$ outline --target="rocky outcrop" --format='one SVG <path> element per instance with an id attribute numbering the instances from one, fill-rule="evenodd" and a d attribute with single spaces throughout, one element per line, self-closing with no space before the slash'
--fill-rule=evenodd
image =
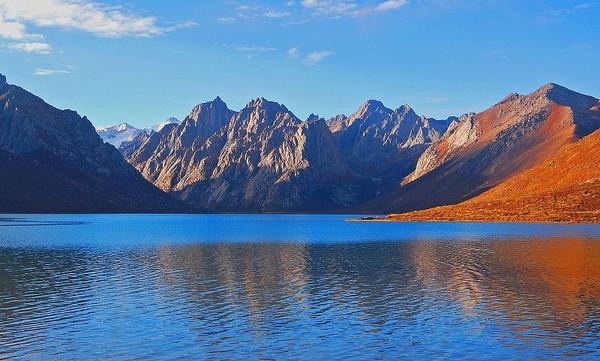
<path id="1" fill-rule="evenodd" d="M 436 141 L 421 154 L 416 164 L 415 169 L 403 182 L 405 184 L 418 178 L 441 165 L 450 157 L 455 154 L 460 154 L 461 150 L 473 143 L 478 139 L 477 127 L 474 118 L 474 112 L 463 116 L 456 120 L 452 121 L 443 137 Z"/>
<path id="2" fill-rule="evenodd" d="M 128 164 L 124 161 L 120 153 L 110 145 L 103 143 L 90 122 L 73 111 L 55 109 L 38 97 L 17 86 L 7 84 L 5 76 L 0 76 L 0 151 L 3 173 L 0 179 L 0 212 L 113 212 L 182 210 L 181 205 L 146 181 Z"/>
<path id="3" fill-rule="evenodd" d="M 159 132 L 151 134 L 141 145 L 137 150 L 128 157 L 128 161 L 137 168 L 144 177 L 165 191 L 180 191 L 184 188 L 196 182 L 206 178 L 216 163 L 225 138 L 223 133 L 217 134 L 229 121 L 234 114 L 219 97 L 213 101 L 197 105 L 180 125 L 171 125 L 164 128 Z"/>
<path id="4" fill-rule="evenodd" d="M 162 189 L 177 194 L 179 198 L 203 210 L 240 211 L 277 211 L 335 209 L 355 204 L 362 199 L 356 195 L 355 185 L 336 147 L 335 141 L 325 122 L 318 118 L 304 123 L 293 115 L 285 106 L 259 98 L 250 102 L 239 112 L 230 111 L 221 99 L 217 97 L 214 101 L 197 105 L 181 124 L 150 136 L 128 159 L 144 176 Z"/>

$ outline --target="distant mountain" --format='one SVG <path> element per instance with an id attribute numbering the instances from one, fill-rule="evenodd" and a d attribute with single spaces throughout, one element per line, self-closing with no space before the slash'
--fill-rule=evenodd
<path id="1" fill-rule="evenodd" d="M 145 129 L 147 133 L 150 133 L 151 131 L 158 132 L 162 130 L 165 126 L 172 124 L 180 124 L 180 122 L 177 118 L 173 117 L 169 117 L 161 122 L 149 128 Z"/>
<path id="2" fill-rule="evenodd" d="M 102 139 L 104 141 L 116 147 L 117 148 L 124 142 L 133 140 L 136 136 L 144 131 L 140 129 L 134 127 L 126 123 L 123 123 L 113 126 L 98 128 L 96 130 L 98 134 Z"/>
<path id="3" fill-rule="evenodd" d="M 336 139 L 340 150 L 354 171 L 365 176 L 376 177 L 385 182 L 394 184 L 414 170 L 417 160 L 423 151 L 432 143 L 440 139 L 450 124 L 455 118 L 449 118 L 445 120 L 437 120 L 417 115 L 409 105 L 404 105 L 394 110 L 387 108 L 380 102 L 376 100 L 368 100 L 356 112 L 348 117 L 340 115 L 329 120 L 328 124 Z"/>
<path id="4" fill-rule="evenodd" d="M 171 117 L 149 128 L 139 129 L 130 125 L 127 123 L 122 123 L 117 125 L 97 128 L 96 130 L 99 136 L 106 142 L 118 148 L 124 143 L 133 141 L 136 137 L 142 133 L 148 134 L 159 131 L 169 124 L 179 124 L 179 120 L 173 117 Z"/>
<path id="5" fill-rule="evenodd" d="M 123 141 L 118 148 L 117 148 L 126 159 L 134 153 L 150 136 L 150 134 L 154 134 L 154 132 L 149 133 L 145 132 L 140 132 L 132 139 L 127 141 Z"/>
<path id="6" fill-rule="evenodd" d="M 282 105 L 259 98 L 251 101 L 239 112 L 231 111 L 219 97 L 212 101 L 197 105 L 181 124 L 150 135 L 139 148 L 128 156 L 128 160 L 149 180 L 162 189 L 177 194 L 179 198 L 201 209 L 215 211 L 281 211 L 327 209 L 339 209 L 358 202 L 356 185 L 337 149 L 335 141 L 325 122 L 321 118 L 308 122 L 301 121 Z"/>
<path id="7" fill-rule="evenodd" d="M 0 212 L 95 212 L 172 211 L 184 209 L 179 203 L 147 182 L 125 161 L 117 150 L 103 142 L 88 119 L 70 110 L 59 110 L 46 103 L 40 98 L 17 86 L 8 84 L 4 76 L 0 74 L 0 165 L 3 169 L 0 176 Z"/>
<path id="8" fill-rule="evenodd" d="M 559 222 L 600 223 L 600 129 L 576 142 L 567 145 L 555 155 L 541 162 L 534 167 L 514 175 L 490 190 L 478 196 L 457 205 L 445 206 L 405 214 L 391 215 L 390 219 L 401 220 L 471 221 Z"/>
<path id="9" fill-rule="evenodd" d="M 468 114 L 453 122 L 446 133 L 421 155 L 414 170 L 396 190 L 364 205 L 365 209 L 378 209 L 394 212 L 402 212 L 447 204 L 455 204 L 471 198 L 493 187 L 519 172 L 532 167 L 556 153 L 567 145 L 591 133 L 600 127 L 600 113 L 597 99 L 577 93 L 558 85 L 550 83 L 527 95 L 511 94 L 493 107 L 479 114 Z"/>

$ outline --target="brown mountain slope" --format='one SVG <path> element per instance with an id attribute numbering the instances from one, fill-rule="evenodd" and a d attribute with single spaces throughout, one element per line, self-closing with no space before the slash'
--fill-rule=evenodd
<path id="1" fill-rule="evenodd" d="M 600 128 L 600 112 L 598 99 L 572 91 L 559 85 L 550 83 L 527 95 L 512 94 L 494 106 L 479 114 L 469 114 L 452 123 L 441 139 L 430 146 L 421 156 L 413 173 L 407 177 L 398 189 L 365 204 L 362 210 L 376 210 L 399 213 L 458 203 L 477 196 L 517 173 L 533 166 L 554 154 L 565 146 Z"/>
<path id="2" fill-rule="evenodd" d="M 527 170 L 517 174 L 490 190 L 472 199 L 457 205 L 439 207 L 415 212 L 392 215 L 387 219 L 401 221 L 496 221 L 543 222 L 600 223 L 600 129 L 575 143 L 566 146 L 554 156 Z"/>

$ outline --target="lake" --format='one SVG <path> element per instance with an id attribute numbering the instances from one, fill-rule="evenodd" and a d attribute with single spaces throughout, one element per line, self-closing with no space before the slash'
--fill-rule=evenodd
<path id="1" fill-rule="evenodd" d="M 521 360 L 600 359 L 600 226 L 584 225 L 473 224 L 465 223 L 378 223 L 346 222 L 346 215 L 0 215 L 0 359 L 36 360 L 129 359 L 300 360 L 409 360 L 422 359 Z"/>

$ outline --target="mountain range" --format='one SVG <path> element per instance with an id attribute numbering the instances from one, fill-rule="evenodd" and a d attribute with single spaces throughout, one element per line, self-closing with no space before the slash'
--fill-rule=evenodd
<path id="1" fill-rule="evenodd" d="M 261 212 L 296 211 L 335 211 L 355 207 L 394 187 L 413 170 L 418 158 L 427 146 L 440 139 L 453 119 L 437 120 L 419 116 L 407 105 L 394 110 L 386 108 L 381 102 L 369 100 L 349 117 L 341 115 L 327 121 L 313 114 L 303 122 L 283 105 L 260 98 L 252 100 L 239 113 L 232 110 L 218 97 L 213 101 L 197 105 L 179 125 L 169 126 L 158 132 L 123 145 L 123 152 L 127 159 L 143 176 L 161 189 L 202 210 Z"/>
<path id="2" fill-rule="evenodd" d="M 21 88 L 7 84 L 3 76 L 0 88 L 0 160 L 10 172 L 4 174 L 0 183 L 11 185 L 18 193 L 2 191 L 6 210 L 37 211 L 52 208 L 39 206 L 54 197 L 71 200 L 55 210 L 72 211 L 97 211 L 169 211 L 173 210 L 211 212 L 342 212 L 395 213 L 390 219 L 418 220 L 473 219 L 472 208 L 478 214 L 492 214 L 495 206 L 505 220 L 540 220 L 546 209 L 561 209 L 545 220 L 563 219 L 579 222 L 599 221 L 597 175 L 594 171 L 578 172 L 579 167 L 598 169 L 596 140 L 600 126 L 600 102 L 596 98 L 578 93 L 551 82 L 527 95 L 511 94 L 485 111 L 444 119 L 434 119 L 419 115 L 407 104 L 391 110 L 376 100 L 369 100 L 348 116 L 341 114 L 328 120 L 314 115 L 302 121 L 283 105 L 260 97 L 252 100 L 240 111 L 230 110 L 221 97 L 195 106 L 181 122 L 171 119 L 153 129 L 138 129 L 126 124 L 94 130 L 88 120 L 71 111 L 59 111 Z M 525 215 L 524 204 L 533 204 L 535 209 Z M 63 196 L 63 183 L 69 183 L 72 189 Z M 549 168 L 567 175 L 558 179 Z M 510 211 L 517 204 L 523 212 Z M 75 197 L 86 205 L 76 204 Z"/>

